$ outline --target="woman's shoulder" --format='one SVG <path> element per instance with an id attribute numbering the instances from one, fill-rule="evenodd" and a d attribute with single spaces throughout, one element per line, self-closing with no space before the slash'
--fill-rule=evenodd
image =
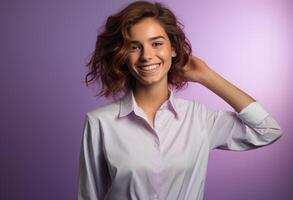
<path id="1" fill-rule="evenodd" d="M 201 103 L 194 99 L 188 99 L 180 97 L 176 97 L 175 99 L 176 105 L 179 108 L 188 108 L 196 106 L 196 107 L 201 105 Z"/>
<path id="2" fill-rule="evenodd" d="M 107 102 L 103 104 L 99 105 L 92 109 L 86 112 L 86 115 L 95 118 L 101 118 L 111 116 L 116 116 L 118 114 L 119 110 L 119 106 L 120 104 L 118 100 L 117 101 Z"/>
<path id="3" fill-rule="evenodd" d="M 201 102 L 200 100 L 196 99 L 189 99 L 178 97 L 176 97 L 176 107 L 180 109 L 189 110 L 193 110 L 193 112 L 199 113 L 211 111 L 216 111 L 216 109 L 206 104 Z"/>

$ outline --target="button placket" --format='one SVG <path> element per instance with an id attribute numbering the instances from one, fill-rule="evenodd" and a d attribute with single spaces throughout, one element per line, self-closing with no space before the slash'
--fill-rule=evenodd
<path id="1" fill-rule="evenodd" d="M 163 108 L 161 108 L 156 112 L 155 119 L 155 129 L 160 128 L 161 128 L 160 118 L 161 114 L 161 109 Z"/>
<path id="2" fill-rule="evenodd" d="M 155 148 L 159 148 L 160 144 L 160 139 L 158 135 L 154 138 L 153 143 L 153 145 Z"/>
<path id="3" fill-rule="evenodd" d="M 154 142 L 154 146 L 157 150 L 161 149 L 159 147 L 159 144 L 156 142 Z"/>
<path id="4" fill-rule="evenodd" d="M 152 195 L 151 198 L 153 200 L 158 200 L 159 198 L 158 193 L 157 195 L 156 193 Z"/>
<path id="5" fill-rule="evenodd" d="M 153 158 L 154 168 L 154 173 L 158 175 L 159 176 L 163 169 L 164 164 L 162 159 L 162 155 L 161 155 L 160 151 L 155 151 L 154 154 Z"/>

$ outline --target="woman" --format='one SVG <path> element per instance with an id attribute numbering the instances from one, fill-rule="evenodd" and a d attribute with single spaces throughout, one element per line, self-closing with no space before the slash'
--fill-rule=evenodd
<path id="1" fill-rule="evenodd" d="M 191 47 L 180 26 L 174 14 L 162 4 L 142 1 L 132 3 L 116 14 L 108 18 L 104 31 L 97 38 L 96 48 L 88 65 L 89 71 L 86 77 L 86 82 L 100 81 L 102 87 L 99 95 L 106 96 L 113 96 L 115 100 L 111 103 L 87 112 L 84 128 L 80 162 L 80 169 L 78 193 L 78 200 L 88 199 L 139 200 L 150 199 L 199 200 L 203 199 L 206 171 L 209 151 L 213 149 L 220 149 L 240 151 L 258 148 L 272 143 L 281 137 L 281 129 L 277 123 L 259 102 L 227 81 L 214 71 L 204 62 L 191 54 Z M 200 103 L 177 98 L 173 94 L 173 88 L 180 89 L 189 81 L 201 84 L 219 96 L 234 108 L 235 112 L 213 110 Z M 115 98 L 121 91 L 124 92 L 121 98 Z"/>

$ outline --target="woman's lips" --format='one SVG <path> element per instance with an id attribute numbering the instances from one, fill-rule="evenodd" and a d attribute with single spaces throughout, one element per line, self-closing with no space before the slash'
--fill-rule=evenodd
<path id="1" fill-rule="evenodd" d="M 140 71 L 147 72 L 153 72 L 157 70 L 161 65 L 161 63 L 155 63 L 157 64 L 145 65 L 138 66 L 139 70 L 140 68 Z"/>

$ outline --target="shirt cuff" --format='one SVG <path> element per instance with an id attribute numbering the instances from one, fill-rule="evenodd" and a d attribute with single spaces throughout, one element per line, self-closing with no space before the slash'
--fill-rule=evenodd
<path id="1" fill-rule="evenodd" d="M 240 113 L 236 113 L 237 117 L 238 117 L 243 121 L 250 124 L 257 125 L 261 123 L 269 114 L 261 103 L 257 100 L 256 101 L 249 104 L 249 105 L 242 109 Z"/>

